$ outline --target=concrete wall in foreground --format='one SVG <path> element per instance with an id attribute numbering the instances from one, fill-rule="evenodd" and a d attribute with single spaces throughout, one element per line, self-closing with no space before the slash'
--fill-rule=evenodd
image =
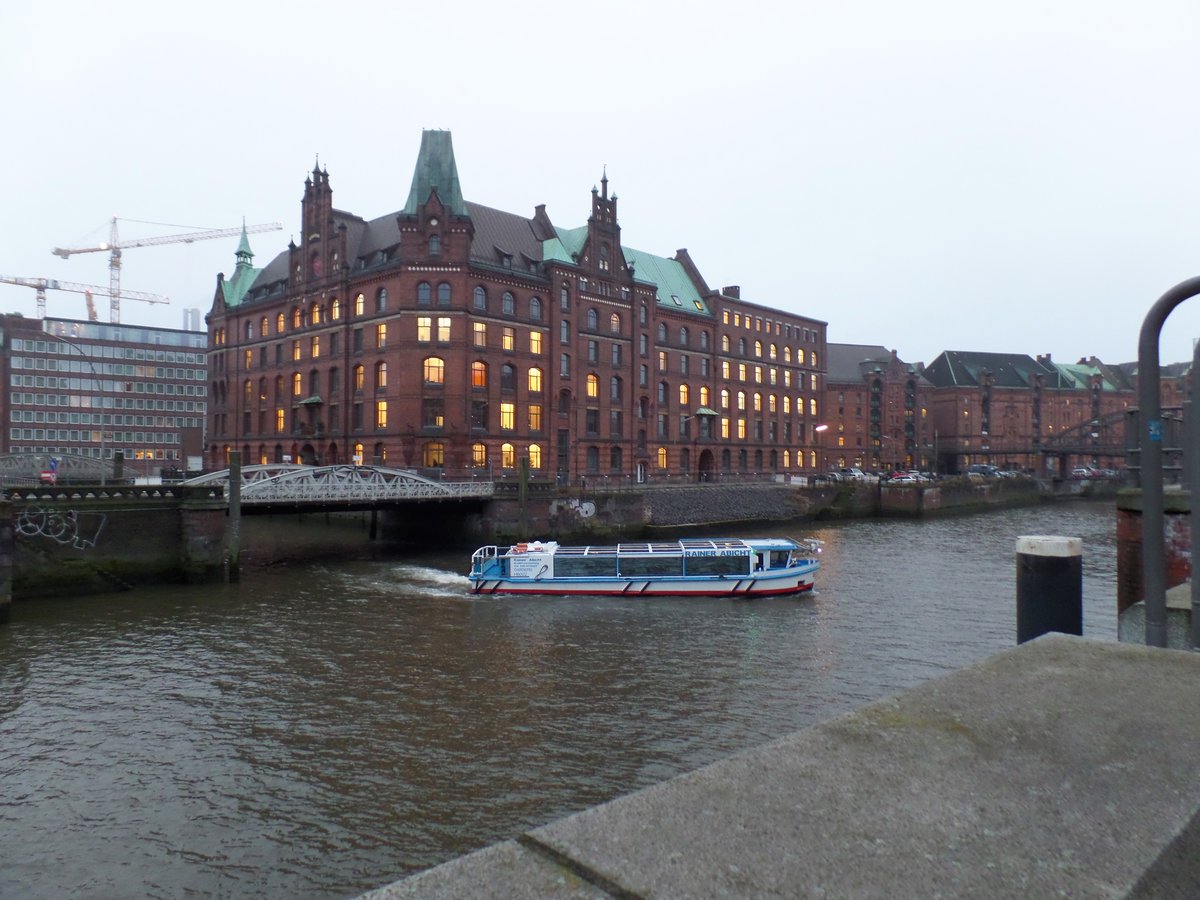
<path id="1" fill-rule="evenodd" d="M 1059 897 L 1131 898 L 1200 897 L 1200 671 L 1200 655 L 1050 634 L 912 690 L 661 784 L 530 831 L 365 895 L 372 900 L 409 898 L 756 897 Z"/>

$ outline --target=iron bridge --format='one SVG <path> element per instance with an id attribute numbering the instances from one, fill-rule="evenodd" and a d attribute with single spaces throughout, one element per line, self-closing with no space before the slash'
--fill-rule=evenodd
<path id="1" fill-rule="evenodd" d="M 309 466 L 290 464 L 248 465 L 241 468 L 240 501 L 243 507 L 267 507 L 271 506 L 361 508 L 377 507 L 412 501 L 438 501 L 491 498 L 495 489 L 491 481 L 446 482 L 429 479 L 407 470 L 357 465 Z M 229 497 L 230 470 L 225 470 L 196 477 L 181 483 L 186 486 L 220 485 Z"/>

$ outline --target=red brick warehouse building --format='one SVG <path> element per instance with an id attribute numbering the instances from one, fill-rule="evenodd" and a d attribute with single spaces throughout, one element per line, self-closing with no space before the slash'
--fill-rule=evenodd
<path id="1" fill-rule="evenodd" d="M 629 480 L 816 473 L 823 469 L 818 447 L 827 323 L 743 301 L 737 288 L 710 289 L 685 249 L 668 259 L 622 246 L 616 195 L 610 195 L 606 176 L 593 191 L 587 224 L 570 230 L 555 226 L 542 205 L 530 219 L 463 200 L 449 132 L 425 131 L 405 208 L 369 221 L 334 208 L 328 170 L 314 169 L 304 186 L 301 237 L 262 269 L 253 268 L 249 243 L 243 237 L 232 278 L 219 277 L 209 324 L 211 390 L 207 466 L 224 466 L 229 450 L 241 450 L 243 462 L 372 463 L 445 472 L 448 477 L 511 473 L 527 458 L 534 477 L 569 479 L 599 475 Z"/>

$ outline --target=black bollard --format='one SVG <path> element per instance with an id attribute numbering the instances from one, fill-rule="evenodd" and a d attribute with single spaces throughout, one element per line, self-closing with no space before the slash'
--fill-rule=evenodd
<path id="1" fill-rule="evenodd" d="M 1082 542 L 1080 538 L 1048 536 L 1024 536 L 1017 539 L 1017 642 L 1023 643 L 1051 631 L 1082 636 Z"/>

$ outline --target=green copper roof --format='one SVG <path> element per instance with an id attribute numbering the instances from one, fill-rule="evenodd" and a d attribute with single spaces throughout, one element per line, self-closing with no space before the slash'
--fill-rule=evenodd
<path id="1" fill-rule="evenodd" d="M 653 283 L 657 288 L 657 302 L 662 306 L 701 315 L 711 315 L 708 306 L 679 262 L 622 246 L 622 252 L 627 263 L 633 267 L 635 276 L 639 281 Z M 543 241 L 543 261 L 555 260 L 571 264 L 582 250 L 588 232 L 587 225 L 572 229 L 556 228 L 557 237 Z"/>
<path id="2" fill-rule="evenodd" d="M 254 255 L 250 248 L 244 224 L 243 229 L 236 255 L 237 262 L 232 276 L 224 282 L 224 295 L 226 306 L 231 307 L 239 305 L 253 284 L 261 270 L 254 268 L 251 262 Z"/>
<path id="3" fill-rule="evenodd" d="M 438 196 L 451 215 L 467 215 L 453 151 L 451 133 L 447 131 L 425 130 L 422 134 L 422 141 L 410 191 L 404 210 L 405 215 L 415 215 L 420 207 L 426 203 L 432 190 L 436 189 Z"/>

